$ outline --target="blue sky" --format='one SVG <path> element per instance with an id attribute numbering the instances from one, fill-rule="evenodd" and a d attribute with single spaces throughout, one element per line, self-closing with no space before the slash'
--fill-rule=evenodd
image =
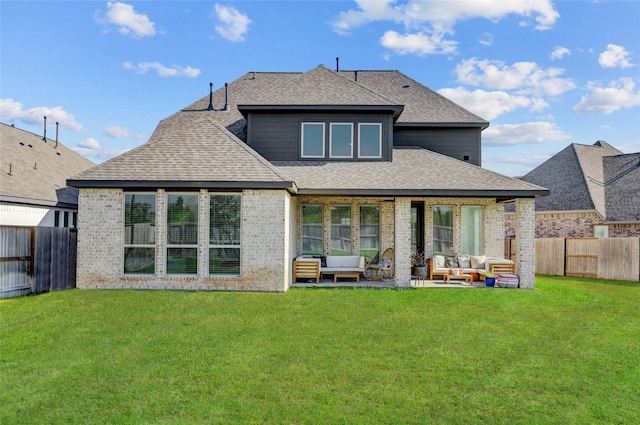
<path id="1" fill-rule="evenodd" d="M 521 176 L 571 143 L 592 144 L 602 139 L 625 152 L 640 152 L 640 1 L 551 1 L 547 0 L 405 1 L 174 1 L 152 2 L 42 1 L 0 1 L 0 121 L 41 135 L 44 115 L 48 116 L 47 135 L 55 138 L 55 121 L 60 123 L 59 141 L 98 163 L 146 142 L 159 121 L 209 93 L 209 81 L 217 88 L 251 71 L 306 71 L 320 64 L 335 69 L 335 57 L 340 57 L 340 69 L 396 69 L 492 122 L 483 133 L 483 166 L 510 176 Z"/>

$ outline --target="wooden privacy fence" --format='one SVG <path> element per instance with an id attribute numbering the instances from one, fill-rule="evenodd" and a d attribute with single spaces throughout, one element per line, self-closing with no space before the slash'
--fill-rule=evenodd
<path id="1" fill-rule="evenodd" d="M 38 227 L 34 228 L 18 227 L 0 227 L 0 298 L 6 298 L 35 293 L 39 293 L 76 287 L 76 261 L 77 233 L 76 229 L 49 227 Z"/>
<path id="2" fill-rule="evenodd" d="M 634 237 L 622 238 L 535 238 L 536 273 L 555 275 L 578 276 L 606 279 L 627 280 L 636 281 L 640 280 L 640 238 Z"/>

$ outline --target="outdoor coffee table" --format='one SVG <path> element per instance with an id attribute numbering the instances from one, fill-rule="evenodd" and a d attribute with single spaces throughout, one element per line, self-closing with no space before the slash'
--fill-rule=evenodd
<path id="1" fill-rule="evenodd" d="M 463 280 L 467 283 L 472 283 L 473 279 L 473 276 L 469 274 L 451 275 L 447 274 L 444 279 L 445 283 L 449 283 L 453 280 Z"/>

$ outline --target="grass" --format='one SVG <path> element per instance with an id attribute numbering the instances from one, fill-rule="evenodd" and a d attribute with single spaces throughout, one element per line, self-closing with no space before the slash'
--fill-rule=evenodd
<path id="1" fill-rule="evenodd" d="M 476 289 L 365 290 L 331 289 L 293 289 L 285 294 L 110 290 L 71 290 L 1 301 L 0 394 L 0 423 L 5 424 L 528 424 L 637 424 L 640 412 L 640 284 L 538 276 L 536 290 Z"/>

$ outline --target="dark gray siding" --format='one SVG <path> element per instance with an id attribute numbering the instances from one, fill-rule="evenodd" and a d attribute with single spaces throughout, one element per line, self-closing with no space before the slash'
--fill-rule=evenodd
<path id="1" fill-rule="evenodd" d="M 466 155 L 468 158 L 467 162 L 480 166 L 481 164 L 481 132 L 480 128 L 445 128 L 403 127 L 396 127 L 394 131 L 393 140 L 394 146 L 418 146 L 461 160 L 465 160 Z"/>
<path id="2" fill-rule="evenodd" d="M 345 159 L 333 159 L 328 157 L 329 145 L 329 123 L 345 122 L 354 124 L 354 156 L 353 161 L 372 161 L 371 159 L 359 159 L 357 151 L 357 123 L 382 123 L 382 158 L 373 161 L 391 161 L 393 131 L 391 114 L 377 113 L 356 113 L 352 112 L 346 113 L 265 113 L 251 112 L 248 117 L 247 124 L 247 143 L 261 155 L 271 161 L 296 161 L 302 159 L 312 161 L 345 161 Z M 302 122 L 325 122 L 325 150 L 327 157 L 323 159 L 307 158 L 301 158 L 301 126 Z"/>

